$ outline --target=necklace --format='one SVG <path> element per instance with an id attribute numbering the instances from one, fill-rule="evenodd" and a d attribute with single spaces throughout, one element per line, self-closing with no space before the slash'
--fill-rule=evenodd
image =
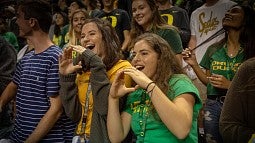
<path id="1" fill-rule="evenodd" d="M 242 50 L 242 47 L 239 48 L 238 51 L 234 51 L 233 53 L 228 52 L 227 45 L 228 44 L 224 44 L 224 48 L 226 53 L 227 58 L 226 56 L 226 67 L 227 73 L 226 77 L 228 80 L 232 80 L 233 77 L 235 73 L 234 71 L 234 67 L 236 66 L 238 60 L 238 56 L 239 52 L 243 51 Z"/>
<path id="2" fill-rule="evenodd" d="M 140 138 L 138 141 L 139 143 L 139 141 L 144 142 L 145 133 L 146 131 L 146 127 L 147 119 L 149 115 L 149 110 L 151 107 L 151 103 L 150 98 L 148 102 L 146 101 L 146 97 L 148 97 L 147 93 L 145 92 L 147 91 L 142 90 L 141 93 L 142 91 L 141 100 L 140 98 L 141 104 L 139 108 L 139 121 L 140 129 L 141 129 L 139 134 Z"/>

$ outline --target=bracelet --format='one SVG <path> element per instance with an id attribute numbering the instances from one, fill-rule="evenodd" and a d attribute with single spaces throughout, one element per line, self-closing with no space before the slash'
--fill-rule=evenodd
<path id="1" fill-rule="evenodd" d="M 151 98 L 153 94 L 153 90 L 155 89 L 156 85 L 155 83 L 151 90 L 146 93 L 149 95 L 150 99 Z"/>
<path id="2" fill-rule="evenodd" d="M 156 82 L 153 81 L 149 83 L 148 84 L 145 89 L 147 91 L 149 86 L 154 83 Z"/>

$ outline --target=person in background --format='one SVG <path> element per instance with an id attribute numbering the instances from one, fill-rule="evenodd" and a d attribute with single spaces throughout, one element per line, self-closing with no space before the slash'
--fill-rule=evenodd
<path id="1" fill-rule="evenodd" d="M 98 13 L 94 15 L 95 17 L 104 19 L 109 21 L 114 29 L 115 29 L 118 36 L 122 45 L 121 50 L 124 52 L 122 53 L 127 53 L 128 45 L 130 42 L 130 31 L 131 27 L 128 14 L 125 10 L 115 8 L 114 5 L 115 0 L 102 0 L 103 4 L 103 9 L 101 9 Z M 129 55 L 125 55 L 125 58 L 129 57 L 127 56 Z"/>
<path id="2" fill-rule="evenodd" d="M 253 143 L 255 140 L 255 114 L 254 110 L 255 96 L 255 79 L 254 75 L 255 69 L 255 58 L 251 58 L 243 63 L 240 67 L 232 81 L 226 96 L 221 114 L 219 128 L 224 142 L 239 143 Z"/>
<path id="3" fill-rule="evenodd" d="M 72 120 L 78 123 L 75 133 L 77 135 L 73 140 L 80 139 L 94 143 L 106 143 L 110 142 L 108 136 L 106 128 L 106 121 L 108 106 L 108 96 L 110 85 L 109 85 L 114 79 L 118 71 L 127 67 L 131 67 L 130 63 L 125 60 L 121 60 L 120 43 L 116 34 L 116 33 L 108 21 L 103 20 L 96 18 L 85 20 L 81 33 L 81 45 L 70 45 L 68 49 L 64 49 L 64 54 L 59 58 L 60 64 L 59 68 L 60 72 L 60 86 L 61 84 L 60 93 L 65 111 Z M 72 56 L 72 49 L 79 53 L 79 58 L 78 65 L 73 65 Z M 129 88 L 131 85 L 131 79 L 127 77 L 124 82 Z M 119 107 L 122 107 L 123 102 Z M 123 97 L 122 102 L 125 101 Z"/>
<path id="4" fill-rule="evenodd" d="M 234 77 L 226 95 L 220 118 L 219 127 L 224 142 L 238 143 L 242 143 L 247 142 L 251 143 L 255 141 L 255 118 L 254 114 L 255 92 L 255 79 L 254 75 L 255 69 L 255 50 L 254 52 L 255 46 L 255 37 L 254 35 L 255 31 L 255 27 L 253 23 L 255 22 L 255 11 L 249 6 L 254 5 L 254 1 L 250 1 L 250 2 L 242 4 L 242 9 L 245 14 L 245 19 L 250 22 L 242 23 L 246 26 L 251 28 L 245 28 L 247 33 L 242 35 L 243 39 L 248 38 L 244 48 L 246 48 L 246 59 L 249 59 L 243 63 L 242 63 Z M 232 16 L 230 13 L 228 17 Z"/>
<path id="5" fill-rule="evenodd" d="M 188 44 L 190 37 L 190 33 L 189 18 L 188 14 L 186 10 L 176 6 L 173 6 L 170 0 L 156 0 L 158 8 L 159 11 L 162 17 L 166 20 L 167 24 L 176 26 L 180 32 L 180 34 L 182 42 L 183 47 L 187 48 Z"/>
<path id="6" fill-rule="evenodd" d="M 200 63 L 205 53 L 209 46 L 217 42 L 218 42 L 224 38 L 224 32 L 223 32 L 219 35 L 216 36 L 210 40 L 206 42 L 203 41 L 205 41 L 210 37 L 222 29 L 222 19 L 224 18 L 226 11 L 230 9 L 232 6 L 236 4 L 235 2 L 228 0 L 205 0 L 204 4 L 192 12 L 190 19 L 190 25 L 191 35 L 188 46 L 183 48 L 190 48 L 191 50 L 195 49 L 194 51 L 198 63 Z M 205 85 L 199 79 L 196 74 L 190 66 L 184 62 L 183 61 L 183 66 L 186 72 L 198 89 L 199 89 L 200 95 L 203 101 L 204 105 L 207 97 L 207 90 Z M 205 138 L 203 123 L 203 118 L 204 114 L 203 107 L 202 109 L 199 118 L 199 127 L 200 137 Z M 198 0 L 190 0 L 190 3 L 197 3 Z M 199 45 L 200 45 L 199 48 L 195 48 Z M 200 46 L 201 43 L 205 43 L 201 45 Z"/>
<path id="7" fill-rule="evenodd" d="M 16 49 L 16 52 L 20 51 L 19 50 L 19 46 L 18 41 L 16 36 L 13 32 L 9 31 L 9 27 L 7 22 L 6 22 L 4 18 L 0 17 L 0 36 L 1 36 Z"/>
<path id="8" fill-rule="evenodd" d="M 53 44 L 49 38 L 48 32 L 50 27 L 52 18 L 50 6 L 47 2 L 38 0 L 36 1 L 19 1 L 17 13 L 17 23 L 19 27 L 20 36 L 24 37 L 30 40 L 34 47 L 34 50 L 25 55 L 18 64 L 12 80 L 7 86 L 0 97 L 0 109 L 2 109 L 7 103 L 13 99 L 16 99 L 16 113 L 14 127 L 8 140 L 11 142 L 27 142 L 31 143 L 40 142 L 70 142 L 72 138 L 72 134 L 75 128 L 75 124 L 63 114 L 63 109 L 59 93 L 59 82 L 58 59 L 61 52 L 61 49 Z"/>
<path id="9" fill-rule="evenodd" d="M 179 34 L 177 29 L 173 26 L 167 24 L 160 15 L 156 5 L 156 2 L 153 0 L 133 0 L 132 3 L 132 8 L 133 16 L 131 30 L 130 34 L 131 36 L 131 41 L 137 37 L 138 36 L 146 32 L 150 32 L 158 34 L 160 36 L 167 41 L 170 46 L 176 55 L 177 58 L 180 64 L 182 63 L 182 57 L 181 52 L 183 51 L 182 42 Z"/>
<path id="10" fill-rule="evenodd" d="M 222 22 L 223 27 L 226 31 L 226 35 L 225 39 L 210 46 L 206 52 L 202 60 L 199 65 L 194 54 L 194 52 L 187 48 L 183 53 L 184 60 L 191 66 L 196 73 L 198 77 L 207 87 L 207 99 L 205 103 L 204 112 L 204 126 L 206 137 L 207 142 L 216 142 L 220 143 L 223 142 L 221 136 L 219 132 L 219 120 L 225 96 L 233 78 L 235 74 L 242 62 L 251 57 L 250 55 L 255 55 L 254 47 L 253 43 L 255 35 L 254 26 L 254 15 L 249 7 L 242 7 L 238 5 L 235 5 L 226 12 Z M 201 66 L 206 70 L 205 72 L 199 67 Z"/>
<path id="11" fill-rule="evenodd" d="M 61 44 L 61 40 L 63 39 L 62 35 L 63 36 L 61 32 L 63 27 L 68 24 L 69 24 L 69 21 L 67 15 L 63 12 L 56 12 L 56 16 L 55 23 L 53 26 L 53 35 L 52 40 L 55 45 L 59 46 Z"/>
<path id="12" fill-rule="evenodd" d="M 98 6 L 99 0 L 82 0 L 83 4 L 86 6 L 86 10 L 88 13 L 90 17 L 95 17 L 94 14 L 95 14 L 102 8 Z"/>
<path id="13" fill-rule="evenodd" d="M 73 12 L 79 9 L 81 9 L 85 11 L 85 7 L 86 8 L 84 4 L 79 0 L 70 0 L 72 1 L 67 1 L 69 2 L 68 5 L 69 6 L 68 9 L 68 14 L 69 24 L 65 25 L 62 29 L 61 32 L 63 37 L 65 38 L 67 36 L 70 29 L 70 24 L 71 26 L 72 20 Z M 63 39 L 60 45 L 61 48 L 63 48 L 63 47 L 68 41 L 68 39 Z"/>
<path id="14" fill-rule="evenodd" d="M 66 0 L 58 0 L 57 4 L 59 8 L 61 11 L 66 13 L 67 15 L 68 11 L 68 5 Z"/>
<path id="15" fill-rule="evenodd" d="M 4 38 L 0 36 L 0 95 L 2 94 L 6 87 L 12 80 L 12 78 L 16 68 L 16 63 L 17 61 L 16 54 L 17 56 L 15 48 L 10 45 Z M 14 113 L 12 112 L 13 106 L 11 103 L 1 108 L 0 109 L 0 139 L 4 138 L 8 138 L 9 135 L 13 128 L 13 115 Z"/>
<path id="16" fill-rule="evenodd" d="M 68 9 L 68 16 L 70 20 L 71 18 L 71 17 L 74 11 L 76 11 L 78 9 L 86 9 L 86 7 L 82 1 L 80 0 L 72 0 L 68 3 L 70 3 Z"/>
<path id="17" fill-rule="evenodd" d="M 139 36 L 134 40 L 133 51 L 132 67 L 121 70 L 117 75 L 110 88 L 107 123 L 108 132 L 111 142 L 120 142 L 124 139 L 131 127 L 137 137 L 137 143 L 155 142 L 174 143 L 184 142 L 191 143 L 197 143 L 197 117 L 199 110 L 202 106 L 198 91 L 191 81 L 184 73 L 169 45 L 164 39 L 157 35 L 152 33 L 146 33 Z M 136 85 L 133 87 L 129 88 L 124 85 L 123 80 L 124 75 L 128 75 L 132 78 Z M 123 112 L 119 111 L 119 99 L 127 94 L 127 101 L 125 109 Z"/>
<path id="18" fill-rule="evenodd" d="M 125 10 L 127 12 L 129 16 L 130 22 L 132 19 L 132 1 L 130 0 L 115 0 L 116 2 L 116 8 Z"/>
<path id="19" fill-rule="evenodd" d="M 60 47 L 64 48 L 68 46 L 69 45 L 80 45 L 81 33 L 82 25 L 83 25 L 85 20 L 90 17 L 89 16 L 88 14 L 85 10 L 81 9 L 76 9 L 72 14 L 69 26 L 69 30 L 67 34 L 66 32 L 66 35 L 62 35 L 63 40 L 61 40 L 62 44 L 61 42 Z"/>

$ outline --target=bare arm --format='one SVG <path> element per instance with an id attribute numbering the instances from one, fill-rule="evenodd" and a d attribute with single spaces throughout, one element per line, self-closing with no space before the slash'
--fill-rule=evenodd
<path id="1" fill-rule="evenodd" d="M 177 60 L 181 66 L 182 68 L 182 54 L 177 54 L 175 55 L 177 59 Z"/>
<path id="2" fill-rule="evenodd" d="M 128 47 L 128 45 L 130 42 L 130 31 L 126 30 L 123 31 L 124 37 L 124 41 L 121 48 L 122 51 L 126 51 Z"/>
<path id="3" fill-rule="evenodd" d="M 109 138 L 111 142 L 115 143 L 116 142 L 121 142 L 127 135 L 130 129 L 131 121 L 131 115 L 125 112 L 122 112 L 120 116 L 119 103 L 120 98 L 135 90 L 134 88 L 128 88 L 125 86 L 124 73 L 123 71 L 119 71 L 116 75 L 115 79 L 114 80 L 110 89 L 108 107 L 107 126 Z"/>
<path id="4" fill-rule="evenodd" d="M 201 66 L 197 65 L 195 66 L 191 66 L 194 71 L 201 82 L 205 85 L 206 85 L 210 82 L 209 81 L 207 77 L 209 77 L 211 74 L 209 70 L 207 70 L 203 71 L 200 67 Z"/>
<path id="5" fill-rule="evenodd" d="M 15 95 L 16 97 L 17 89 L 17 85 L 12 82 L 10 82 L 5 89 L 2 94 L 0 98 L 0 112 L 2 112 L 2 108 L 13 99 L 14 99 Z"/>
<path id="6" fill-rule="evenodd" d="M 197 41 L 195 35 L 191 35 L 190 40 L 188 45 L 190 49 L 194 49 L 196 47 Z"/>
<path id="7" fill-rule="evenodd" d="M 163 122 L 167 127 L 177 138 L 182 139 L 186 138 L 186 137 L 189 133 L 192 125 L 193 107 L 195 103 L 195 99 L 192 95 L 187 93 L 185 94 L 180 95 L 173 100 L 173 101 L 169 100 L 167 96 L 155 85 L 155 87 L 151 95 L 151 100 L 156 110 L 160 117 Z M 149 86 L 148 91 L 152 90 L 152 89 L 154 85 L 150 85 L 152 86 Z"/>
<path id="8" fill-rule="evenodd" d="M 109 94 L 109 102 L 108 111 L 107 122 L 107 126 L 109 138 L 112 143 L 115 143 L 123 141 L 127 135 L 130 129 L 131 123 L 131 115 L 126 112 L 122 112 L 120 116 L 119 105 L 119 99 L 116 99 L 112 98 Z"/>
<path id="9" fill-rule="evenodd" d="M 201 69 L 197 61 L 196 56 L 193 50 L 190 49 L 192 48 L 186 48 L 182 53 L 183 58 L 186 63 L 191 66 L 193 70 L 196 74 L 200 81 L 203 81 L 201 82 L 205 85 L 207 85 L 209 81 L 207 77 L 211 75 L 211 72 L 210 74 L 209 70 L 204 71 L 204 70 Z"/>
<path id="10" fill-rule="evenodd" d="M 62 111 L 62 104 L 60 98 L 60 96 L 56 96 L 54 97 L 50 97 L 50 107 L 46 113 L 43 117 L 38 124 L 36 128 L 32 133 L 27 139 L 25 142 L 28 143 L 32 143 L 39 142 L 51 129 L 57 121 L 61 115 Z"/>

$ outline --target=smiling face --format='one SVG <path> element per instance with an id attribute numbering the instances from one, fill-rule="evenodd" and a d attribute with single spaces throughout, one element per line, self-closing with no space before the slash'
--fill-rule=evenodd
<path id="1" fill-rule="evenodd" d="M 64 24 L 64 19 L 62 15 L 58 13 L 57 15 L 56 13 L 56 19 L 55 22 L 56 20 L 56 25 L 63 26 Z"/>
<path id="2" fill-rule="evenodd" d="M 153 78 L 155 75 L 157 70 L 158 56 L 158 55 L 150 45 L 145 40 L 141 40 L 137 42 L 136 42 L 133 49 L 133 58 L 131 64 L 137 69 L 141 71 L 150 78 Z"/>
<path id="3" fill-rule="evenodd" d="M 86 17 L 84 13 L 80 11 L 81 12 L 74 13 L 72 21 L 72 25 L 75 32 L 80 33 L 82 28 L 82 26 L 84 23 L 86 19 Z"/>
<path id="4" fill-rule="evenodd" d="M 244 22 L 244 12 L 240 6 L 235 6 L 233 7 L 229 10 L 226 12 L 224 19 L 223 17 L 223 27 L 226 28 L 231 28 L 238 29 L 242 27 Z"/>
<path id="5" fill-rule="evenodd" d="M 145 30 L 148 28 L 151 23 L 150 20 L 151 22 L 152 16 L 152 11 L 146 0 L 133 0 L 132 5 L 132 9 L 133 17 L 138 24 L 142 26 Z"/>
<path id="6" fill-rule="evenodd" d="M 104 51 L 102 41 L 102 36 L 101 32 L 98 27 L 94 22 L 89 22 L 91 23 L 87 23 L 82 27 L 81 38 L 81 42 L 82 46 L 87 48 L 91 50 L 100 57 L 103 58 L 105 55 L 103 51 Z"/>

